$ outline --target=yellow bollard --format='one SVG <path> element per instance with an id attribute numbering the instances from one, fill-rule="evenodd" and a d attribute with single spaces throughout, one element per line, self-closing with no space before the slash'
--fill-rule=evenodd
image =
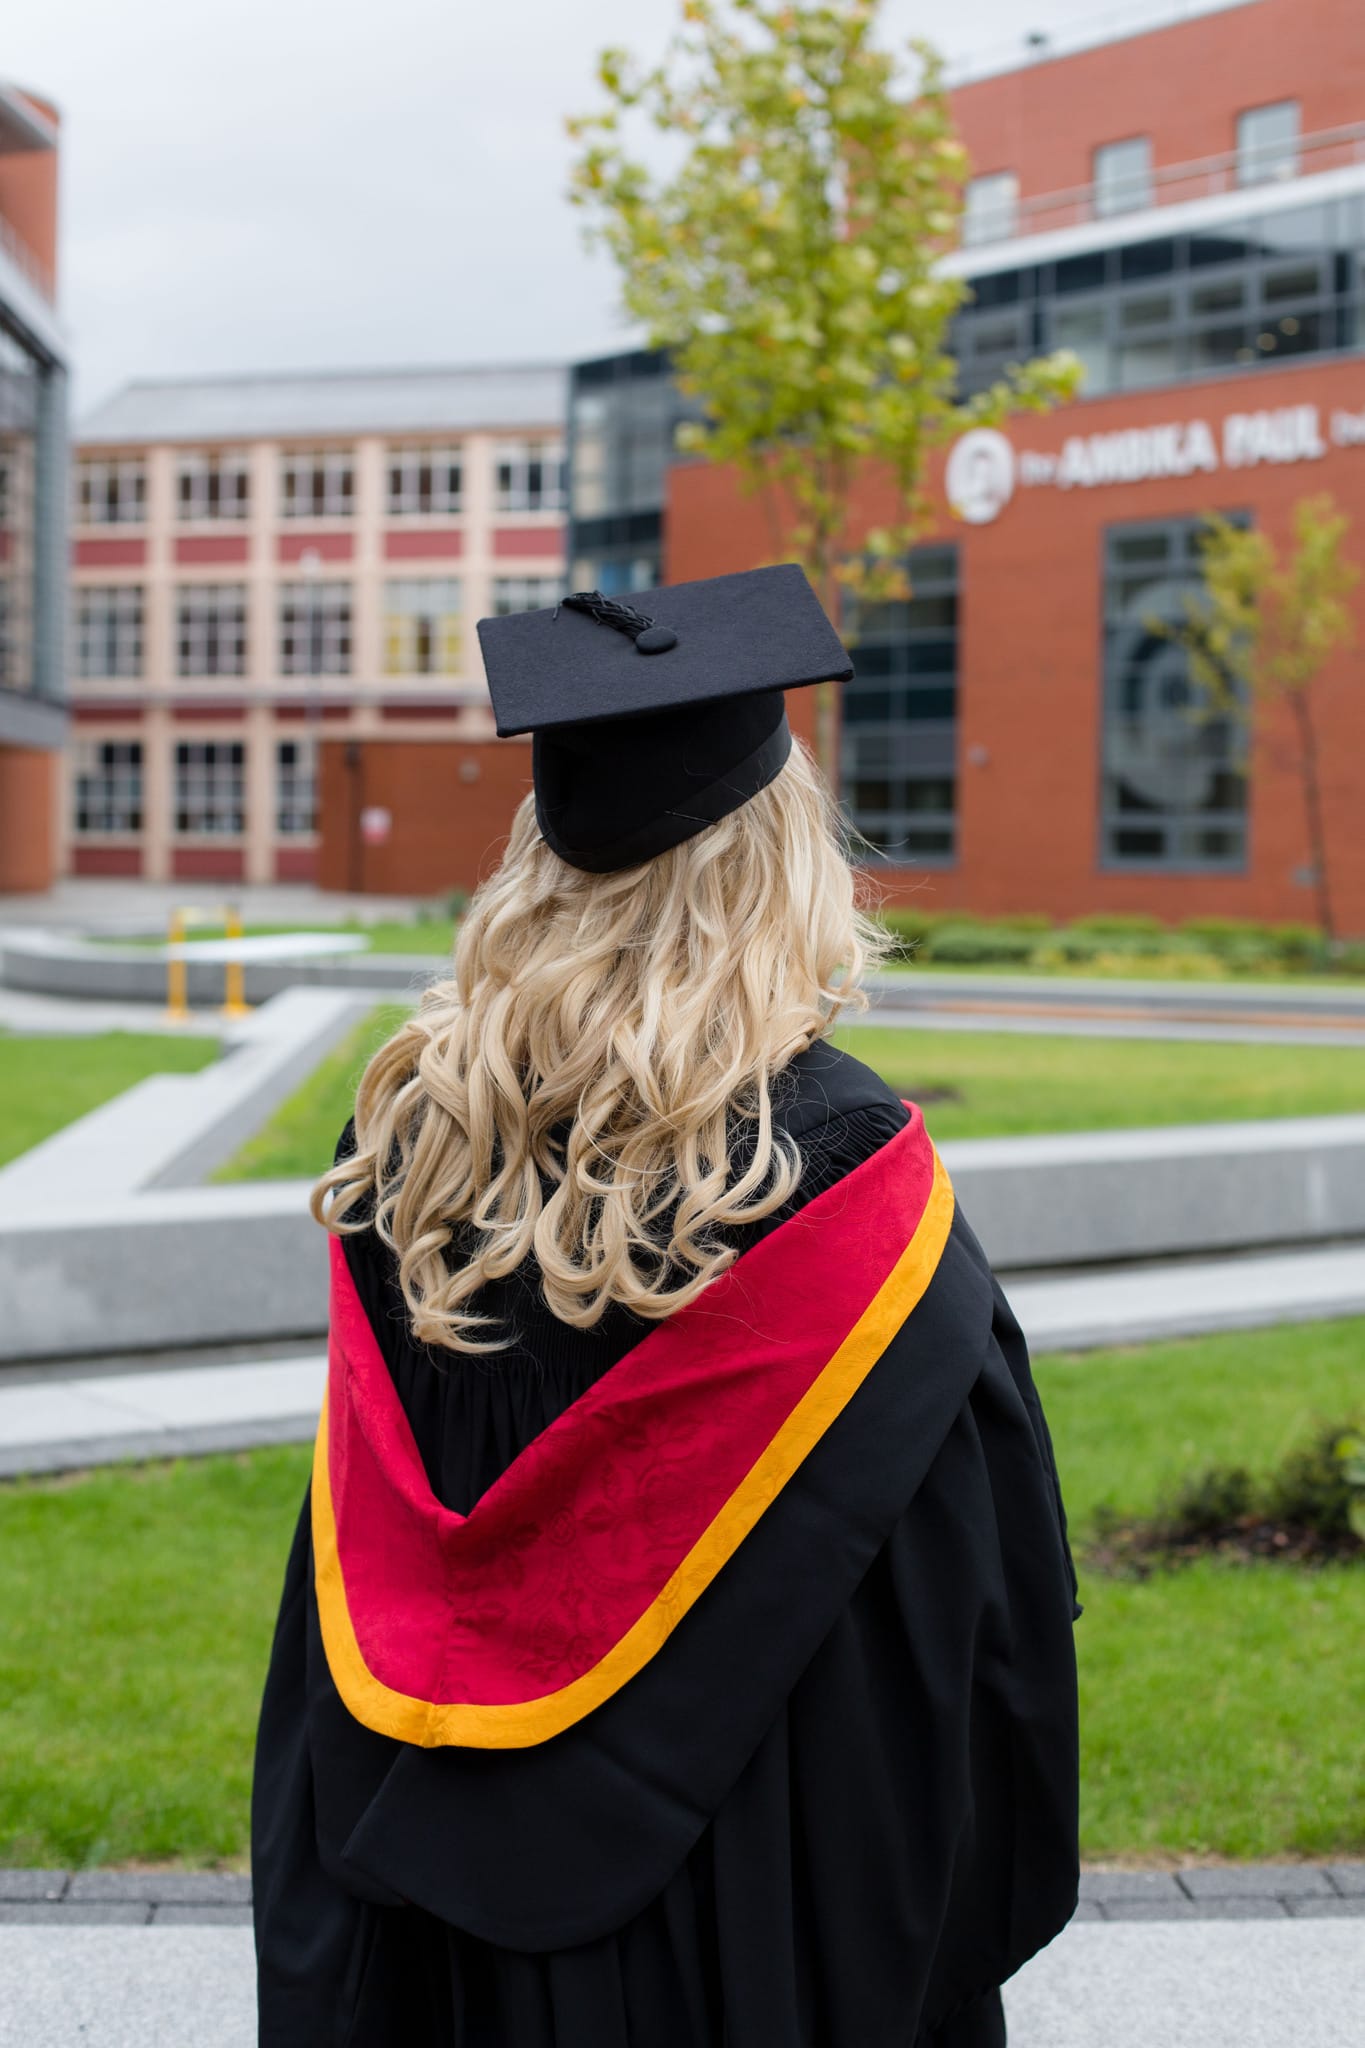
<path id="1" fill-rule="evenodd" d="M 244 962 L 239 959 L 227 961 L 225 971 L 225 999 L 221 1014 L 226 1019 L 236 1019 L 248 1016 L 251 1012 L 244 995 Z M 229 907 L 226 912 L 225 929 L 228 940 L 239 939 L 243 936 L 241 913 L 236 907 Z"/>
<path id="2" fill-rule="evenodd" d="M 171 957 L 167 964 L 167 1020 L 178 1025 L 190 1021 L 191 1014 L 187 998 L 187 963 L 183 958 Z M 167 942 L 173 946 L 183 943 L 185 932 L 185 920 L 182 911 L 171 911 Z"/>

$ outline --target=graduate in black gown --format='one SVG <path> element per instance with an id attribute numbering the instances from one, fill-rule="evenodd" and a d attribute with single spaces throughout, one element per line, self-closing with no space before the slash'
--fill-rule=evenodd
<path id="1" fill-rule="evenodd" d="M 290 1556 L 257 1740 L 253 1861 L 262 2048 L 997 2048 L 1006 2039 L 999 1986 L 1068 1921 L 1077 1897 L 1075 1583 L 1053 1454 L 1022 1338 L 915 1107 L 826 1039 L 874 944 L 857 913 L 827 794 L 786 724 L 782 687 L 847 675 L 846 658 L 799 571 L 787 567 L 647 593 L 625 607 L 592 595 L 480 627 L 500 730 L 533 730 L 535 791 L 462 927 L 455 973 L 368 1068 L 324 1194 L 333 1226 L 329 1383 L 309 1489 Z"/>

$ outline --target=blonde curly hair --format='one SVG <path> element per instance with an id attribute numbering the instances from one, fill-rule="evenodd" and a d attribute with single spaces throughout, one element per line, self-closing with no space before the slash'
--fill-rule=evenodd
<path id="1" fill-rule="evenodd" d="M 612 1301 L 654 1321 L 694 1300 L 737 1255 L 715 1233 L 772 1214 L 796 1188 L 802 1161 L 794 1139 L 773 1127 L 771 1083 L 796 1052 L 828 1033 L 846 1007 L 866 1008 L 861 977 L 885 955 L 886 935 L 858 906 L 838 813 L 811 758 L 798 740 L 783 771 L 751 801 L 672 849 L 620 873 L 588 874 L 562 861 L 540 836 L 530 795 L 519 806 L 501 866 L 477 891 L 459 928 L 453 976 L 430 987 L 415 1015 L 370 1060 L 357 1090 L 354 1149 L 318 1181 L 312 1214 L 337 1234 L 373 1226 L 392 1251 L 416 1339 L 460 1352 L 498 1351 L 511 1340 L 475 1303 L 479 1288 L 535 1258 L 548 1308 L 566 1325 L 592 1327 Z"/>

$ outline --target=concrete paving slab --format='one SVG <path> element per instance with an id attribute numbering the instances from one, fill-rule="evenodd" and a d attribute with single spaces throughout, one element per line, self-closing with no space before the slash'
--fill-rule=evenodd
<path id="1" fill-rule="evenodd" d="M 167 1905 L 154 1907 L 152 1911 L 151 1924 L 157 1927 L 199 1927 L 216 1926 L 249 1927 L 253 1924 L 251 1906 L 213 1905 L 199 1907 Z"/>
<path id="2" fill-rule="evenodd" d="M 325 1376 L 325 1358 L 317 1353 L 303 1358 L 223 1366 L 209 1365 L 125 1375 L 102 1375 L 86 1380 L 63 1379 L 50 1385 L 32 1382 L 15 1387 L 0 1387 L 0 1447 L 16 1449 L 58 1441 L 76 1442 L 167 1433 L 309 1415 L 316 1418 Z"/>
<path id="3" fill-rule="evenodd" d="M 94 1869 L 74 1873 L 66 1897 L 67 1904 L 78 1904 L 90 1901 L 131 1901 L 153 1906 L 238 1907 L 251 1905 L 251 1878 L 246 1873 L 186 1871 L 137 1871 Z"/>
<path id="4" fill-rule="evenodd" d="M 1358 1922 L 1288 1920 L 1165 1922 L 1120 1925 L 1075 1924 L 1019 1974 L 1005 1992 L 1011 2048 L 1201 2048 L 1359 2048 L 1365 2037 L 1365 1947 Z"/>
<path id="5" fill-rule="evenodd" d="M 1215 1920 L 1280 1919 L 1288 1917 L 1287 1907 L 1283 1901 L 1272 1897 L 1192 1899 L 1183 1897 L 1174 1903 L 1154 1899 L 1128 1898 L 1107 1902 L 1102 1909 L 1104 1918 L 1111 1922 L 1146 1922 L 1162 1920 L 1192 1921 Z"/>
<path id="6" fill-rule="evenodd" d="M 1323 1920 L 1158 1922 L 1118 1925 L 1078 1919 L 1005 1988 L 1011 2048 L 1284 2048 L 1288 2043 L 1353 2048 L 1362 2040 L 1361 2015 L 1365 2010 L 1365 1947 L 1358 1922 Z M 253 2048 L 255 2025 L 251 1932 L 246 1926 L 184 1926 L 169 1918 L 147 1927 L 0 1925 L 0 2048 L 144 2048 L 149 2041 L 181 2048 Z"/>
<path id="7" fill-rule="evenodd" d="M 1225 1331 L 1365 1315 L 1365 1246 L 1355 1244 L 1324 1249 L 1222 1259 L 1139 1263 L 1127 1268 L 1056 1277 L 1005 1276 L 1005 1289 L 1034 1352 L 1132 1344 Z"/>
<path id="8" fill-rule="evenodd" d="M 142 1927 L 150 1923 L 153 1909 L 145 1903 L 125 1901 L 89 1902 L 78 1908 L 55 1902 L 0 1902 L 0 1926 L 71 1926 L 75 1920 L 82 1926 Z"/>
<path id="9" fill-rule="evenodd" d="M 1329 1876 L 1320 1867 L 1309 1864 L 1278 1865 L 1263 1863 L 1247 1866 L 1216 1866 L 1186 1869 L 1179 1874 L 1179 1882 L 1183 1890 L 1194 1900 L 1329 1896 L 1334 1892 Z"/>
<path id="10" fill-rule="evenodd" d="M 1134 1899 L 1159 1901 L 1175 1906 L 1183 1896 L 1176 1874 L 1172 1871 L 1130 1870 L 1094 1870 L 1081 1873 L 1080 1898 L 1108 1905 L 1113 1902 Z"/>
<path id="11" fill-rule="evenodd" d="M 0 986 L 0 1026 L 15 1035 L 78 1036 L 118 1031 L 142 1034 L 161 1033 L 171 1036 L 205 1036 L 229 1042 L 235 1034 L 237 1022 L 224 1020 L 211 1011 L 196 1012 L 185 1022 L 174 1022 L 164 1010 L 146 1003 L 122 1003 L 49 996 Z"/>
<path id="12" fill-rule="evenodd" d="M 1231 1017 L 1282 1022 L 1331 1019 L 1365 1024 L 1365 981 L 1358 979 L 1212 981 L 960 970 L 928 966 L 882 972 L 867 983 L 870 993 L 912 1007 L 958 1008 L 967 1012 L 989 1006 L 1033 1013 L 1104 1011 L 1205 1021 Z"/>
<path id="13" fill-rule="evenodd" d="M 255 1996 L 251 1930 L 240 1927 L 85 1927 L 61 1929 L 45 1926 L 0 1928 L 0 2048 L 157 2048 L 255 2048 Z"/>
<path id="14" fill-rule="evenodd" d="M 234 1453 L 270 1446 L 311 1442 L 316 1435 L 316 1414 L 265 1422 L 245 1421 L 189 1431 L 134 1432 L 111 1437 L 71 1439 L 12 1449 L 0 1446 L 0 1480 L 64 1474 L 110 1465 Z"/>
<path id="15" fill-rule="evenodd" d="M 0 1902 L 57 1902 L 66 1895 L 72 1877 L 69 1872 L 40 1869 L 0 1869 Z"/>
<path id="16" fill-rule="evenodd" d="M 901 1007 L 892 996 L 878 996 L 868 1014 L 845 1020 L 851 1024 L 957 1032 L 1122 1040 L 1264 1045 L 1322 1046 L 1358 1049 L 1365 1046 L 1365 1025 L 1327 1021 L 1320 1023 L 1241 1022 L 1233 1018 L 1206 1022 L 1170 1017 L 1126 1018 L 1101 1010 L 1079 1018 L 1054 1011 L 1018 1016 L 1000 1008 L 971 1011 L 923 1006 L 912 1009 Z"/>

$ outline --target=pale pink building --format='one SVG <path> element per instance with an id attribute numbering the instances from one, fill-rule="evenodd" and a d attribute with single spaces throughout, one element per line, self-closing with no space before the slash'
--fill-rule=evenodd
<path id="1" fill-rule="evenodd" d="M 493 732 L 473 626 L 480 615 L 553 602 L 563 589 L 565 372 L 537 365 L 132 383 L 83 420 L 75 436 L 70 693 L 74 720 L 65 791 L 64 866 L 69 873 L 256 882 L 309 879 L 314 872 L 316 767 L 319 739 L 477 740 Z"/>

